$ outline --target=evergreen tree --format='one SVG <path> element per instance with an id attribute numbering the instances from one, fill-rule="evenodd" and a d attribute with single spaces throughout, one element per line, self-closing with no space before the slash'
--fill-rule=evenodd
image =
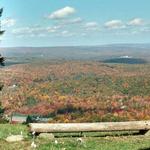
<path id="1" fill-rule="evenodd" d="M 0 65 L 4 65 L 5 58 L 1 56 L 1 53 L 0 55 Z M 0 36 L 2 36 L 4 32 L 5 31 L 1 30 L 1 19 L 0 22 Z M 2 90 L 3 86 L 3 85 L 0 81 L 0 92 Z M 1 17 L 3 12 L 3 8 L 1 8 L 0 11 L 0 17 Z"/>
<path id="2" fill-rule="evenodd" d="M 1 56 L 1 53 L 0 55 L 0 65 L 1 65 L 5 66 L 4 65 L 5 58 Z M 1 30 L 1 19 L 0 22 L 0 35 L 1 37 L 4 33 L 4 30 Z M 0 17 L 2 17 L 3 9 L 2 7 L 0 10 Z"/>

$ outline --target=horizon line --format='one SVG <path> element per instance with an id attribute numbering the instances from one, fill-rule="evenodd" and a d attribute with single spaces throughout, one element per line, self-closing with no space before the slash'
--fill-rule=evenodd
<path id="1" fill-rule="evenodd" d="M 102 44 L 88 45 L 60 45 L 56 46 L 58 45 L 54 46 L 42 46 L 43 45 L 39 46 L 29 46 L 31 45 L 27 46 L 18 46 L 20 45 L 16 46 L 0 46 L 0 48 L 29 48 L 27 47 L 34 48 L 42 48 L 40 47 L 44 48 L 45 47 L 45 48 L 50 47 L 48 48 L 52 47 L 50 48 L 61 47 L 93 47 L 102 46 L 106 46 L 121 45 L 143 45 L 141 44 L 149 45 L 150 43 L 149 41 L 149 43 L 145 43 L 141 42 L 142 43 L 116 43 Z"/>

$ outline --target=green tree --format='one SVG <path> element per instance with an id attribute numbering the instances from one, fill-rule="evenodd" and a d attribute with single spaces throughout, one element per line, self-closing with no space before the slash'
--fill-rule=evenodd
<path id="1" fill-rule="evenodd" d="M 0 55 L 0 65 L 1 65 L 5 66 L 4 65 L 5 58 L 1 56 L 1 53 Z M 2 36 L 3 35 L 5 31 L 3 30 L 1 30 L 1 19 L 0 21 L 0 36 Z M 2 17 L 3 9 L 2 7 L 0 10 L 0 19 Z"/>
<path id="2" fill-rule="evenodd" d="M 0 103 L 0 123 L 6 122 L 5 121 L 3 118 L 4 109 L 3 109 L 1 105 L 1 100 Z M 5 58 L 1 56 L 1 53 L 0 56 L 0 65 L 4 66 L 4 64 Z M 1 37 L 4 33 L 3 29 L 2 31 L 1 28 L 1 19 L 0 21 L 0 35 Z M 0 10 L 0 19 L 2 17 L 3 9 L 2 7 Z M 3 86 L 3 85 L 0 81 L 0 92 L 2 90 Z"/>
<path id="3" fill-rule="evenodd" d="M 0 65 L 4 65 L 5 58 L 1 56 L 1 53 L 0 55 Z M 5 31 L 1 30 L 1 19 L 0 22 L 0 36 L 2 36 L 4 32 Z M 1 8 L 0 11 L 0 19 L 1 17 L 3 12 L 3 8 Z M 0 82 L 0 92 L 2 90 L 3 86 L 2 82 L 1 84 Z"/>

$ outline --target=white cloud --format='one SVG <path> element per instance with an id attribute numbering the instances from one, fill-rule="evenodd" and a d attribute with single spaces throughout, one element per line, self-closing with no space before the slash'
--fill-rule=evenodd
<path id="1" fill-rule="evenodd" d="M 43 32 L 45 29 L 41 27 L 23 27 L 15 29 L 14 30 L 13 28 L 12 33 L 17 34 L 34 34 L 32 33 L 36 34 L 35 33 Z"/>
<path id="2" fill-rule="evenodd" d="M 50 33 L 54 33 L 58 30 L 56 29 L 60 29 L 55 26 L 53 27 L 48 27 L 47 26 L 46 31 Z"/>
<path id="3" fill-rule="evenodd" d="M 129 21 L 128 25 L 137 26 L 143 25 L 144 23 L 143 19 L 139 18 L 134 18 L 134 19 Z"/>
<path id="4" fill-rule="evenodd" d="M 67 37 L 71 37 L 77 35 L 74 33 L 72 33 L 67 30 L 65 30 L 57 34 L 57 36 Z"/>
<path id="5" fill-rule="evenodd" d="M 52 13 L 47 17 L 50 19 L 63 19 L 75 13 L 76 11 L 74 8 L 67 6 L 63 8 L 56 11 Z"/>
<path id="6" fill-rule="evenodd" d="M 121 20 L 113 20 L 106 22 L 104 26 L 109 29 L 116 29 L 125 28 L 125 26 Z"/>
<path id="7" fill-rule="evenodd" d="M 22 37 L 20 38 L 25 37 L 45 37 L 50 35 L 50 33 L 53 34 L 59 31 L 59 27 L 56 26 L 44 27 L 32 26 L 34 27 L 23 27 L 17 28 L 12 30 L 12 33 L 18 37 Z"/>
<path id="8" fill-rule="evenodd" d="M 62 28 L 68 25 L 77 25 L 82 23 L 83 21 L 79 16 L 78 18 L 70 19 L 61 20 L 59 23 L 59 27 L 60 25 L 61 27 Z"/>
<path id="9" fill-rule="evenodd" d="M 7 19 L 2 20 L 2 25 L 8 27 L 14 26 L 16 24 L 16 20 L 11 18 L 7 18 Z"/>
<path id="10" fill-rule="evenodd" d="M 89 28 L 92 27 L 97 27 L 98 25 L 98 23 L 96 22 L 89 22 L 87 23 L 86 23 L 85 27 Z"/>
<path id="11" fill-rule="evenodd" d="M 83 20 L 79 17 L 68 21 L 68 23 L 73 24 L 77 24 L 82 22 Z"/>
<path id="12" fill-rule="evenodd" d="M 99 26 L 97 22 L 89 22 L 84 25 L 86 26 L 84 26 L 87 31 L 99 31 L 100 30 Z"/>

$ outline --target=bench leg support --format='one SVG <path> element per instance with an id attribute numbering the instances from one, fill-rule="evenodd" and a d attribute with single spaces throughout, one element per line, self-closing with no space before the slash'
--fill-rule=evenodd
<path id="1" fill-rule="evenodd" d="M 150 136 L 150 130 L 148 130 L 143 134 L 146 136 Z"/>

